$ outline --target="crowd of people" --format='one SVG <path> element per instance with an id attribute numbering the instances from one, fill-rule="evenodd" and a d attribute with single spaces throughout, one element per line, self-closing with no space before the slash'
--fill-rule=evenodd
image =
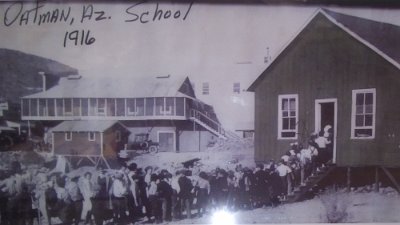
<path id="1" fill-rule="evenodd" d="M 33 220 L 38 220 L 40 224 L 52 224 L 52 218 L 57 218 L 60 224 L 66 225 L 91 224 L 101 225 L 109 223 L 114 224 L 133 224 L 137 222 L 161 223 L 167 221 L 174 221 L 186 218 L 200 217 L 219 209 L 230 210 L 243 210 L 261 207 L 275 206 L 286 199 L 286 195 L 291 195 L 295 186 L 304 185 L 307 177 L 316 172 L 328 162 L 331 156 L 331 132 L 329 128 L 317 135 L 313 135 L 306 147 L 293 142 L 288 152 L 276 164 L 273 160 L 268 164 L 257 164 L 255 168 L 244 167 L 238 163 L 233 170 L 217 168 L 211 171 L 201 171 L 200 167 L 192 166 L 172 171 L 150 167 L 140 168 L 134 163 L 124 164 L 120 170 L 103 169 L 99 167 L 92 171 L 77 175 L 70 173 L 56 172 L 45 167 L 39 167 L 27 170 L 22 169 L 18 161 L 11 163 L 11 172 L 1 174 L 2 178 L 0 184 L 0 224 L 4 225 L 33 224 Z"/>

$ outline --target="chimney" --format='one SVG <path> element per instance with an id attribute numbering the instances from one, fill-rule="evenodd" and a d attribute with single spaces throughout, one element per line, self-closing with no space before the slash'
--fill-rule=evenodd
<path id="1" fill-rule="evenodd" d="M 38 74 L 42 76 L 42 92 L 46 91 L 46 76 L 44 72 L 42 71 L 38 72 Z"/>

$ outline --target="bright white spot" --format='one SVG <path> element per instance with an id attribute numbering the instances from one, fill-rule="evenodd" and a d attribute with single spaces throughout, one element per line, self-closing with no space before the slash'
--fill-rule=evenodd
<path id="1" fill-rule="evenodd" d="M 212 225 L 233 225 L 235 224 L 235 220 L 234 215 L 224 210 L 222 210 L 214 213 L 212 217 Z"/>
<path id="2" fill-rule="evenodd" d="M 238 104 L 242 106 L 245 106 L 246 104 L 246 103 L 243 98 L 235 96 L 231 96 L 231 99 L 232 103 Z"/>

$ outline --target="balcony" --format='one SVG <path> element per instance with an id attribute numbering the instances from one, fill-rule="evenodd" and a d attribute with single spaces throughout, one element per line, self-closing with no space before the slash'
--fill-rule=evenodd
<path id="1" fill-rule="evenodd" d="M 153 98 L 56 98 L 39 99 L 31 98 L 23 98 L 21 101 L 22 120 L 111 120 L 164 120 L 186 120 L 190 115 L 189 111 L 193 100 L 183 97 L 157 97 Z"/>

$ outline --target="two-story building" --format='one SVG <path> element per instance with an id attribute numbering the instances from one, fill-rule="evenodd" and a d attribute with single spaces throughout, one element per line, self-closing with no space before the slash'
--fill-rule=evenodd
<path id="1" fill-rule="evenodd" d="M 160 77 L 127 77 L 117 78 L 107 77 L 89 78 L 78 76 L 71 76 L 60 80 L 59 84 L 47 90 L 21 98 L 21 108 L 22 120 L 33 122 L 38 121 L 50 127 L 54 127 L 64 121 L 68 121 L 73 124 L 82 121 L 118 121 L 119 127 L 125 127 L 130 133 L 128 147 L 137 133 L 148 133 L 151 140 L 159 143 L 159 151 L 181 152 L 186 151 L 202 151 L 215 142 L 217 138 L 224 138 L 225 135 L 212 106 L 197 99 L 194 92 L 189 77 L 179 78 L 168 75 Z M 65 130 L 65 139 L 69 139 L 69 143 L 74 144 L 74 135 L 70 136 L 70 130 Z M 87 141 L 91 141 L 91 136 L 87 134 Z M 57 130 L 58 135 L 62 131 L 59 126 Z M 79 138 L 78 142 L 84 142 L 83 138 Z M 62 127 L 72 127 L 71 124 Z M 102 132 L 101 129 L 93 132 Z M 92 132 L 86 129 L 85 132 Z"/>

